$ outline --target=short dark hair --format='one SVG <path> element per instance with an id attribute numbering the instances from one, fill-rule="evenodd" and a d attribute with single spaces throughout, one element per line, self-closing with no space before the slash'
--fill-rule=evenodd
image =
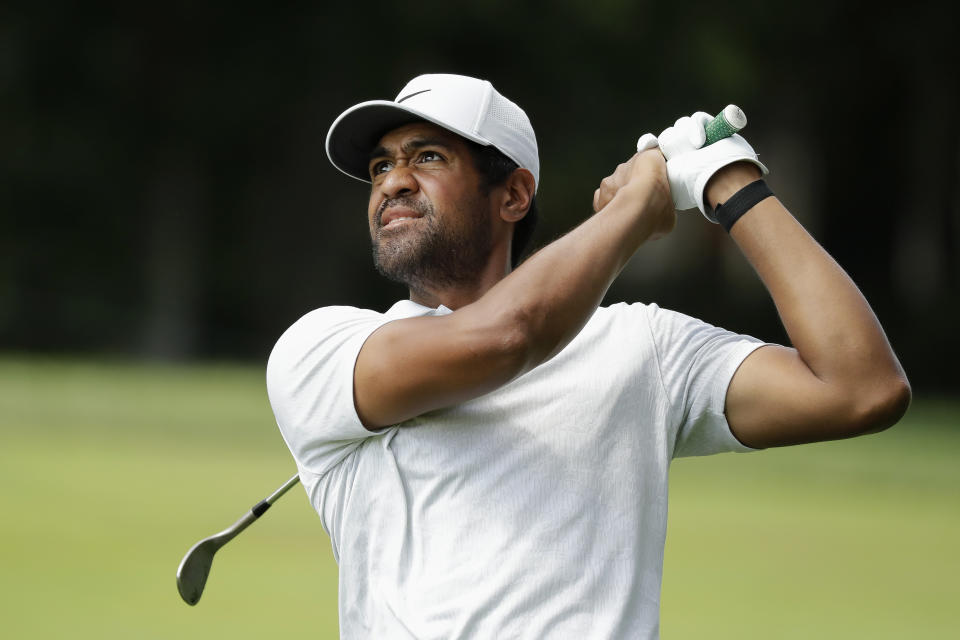
<path id="1" fill-rule="evenodd" d="M 465 140 L 470 151 L 475 167 L 481 175 L 482 179 L 481 187 L 487 191 L 504 183 L 507 179 L 519 166 L 516 162 L 509 158 L 495 147 L 482 145 L 469 140 Z M 527 254 L 538 219 L 536 197 L 534 194 L 526 215 L 515 224 L 511 255 L 511 267 L 515 268 Z"/>

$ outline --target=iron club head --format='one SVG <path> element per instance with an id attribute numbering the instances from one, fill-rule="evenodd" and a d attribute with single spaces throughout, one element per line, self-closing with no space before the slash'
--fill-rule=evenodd
<path id="1" fill-rule="evenodd" d="M 193 545 L 184 556 L 177 570 L 176 578 L 178 591 L 184 601 L 190 605 L 195 605 L 200 599 L 207 581 L 215 553 L 267 511 L 273 503 L 299 482 L 299 474 L 294 474 L 289 480 L 268 497 L 259 502 L 230 527 Z"/>
<path id="2" fill-rule="evenodd" d="M 185 555 L 178 568 L 176 577 L 178 590 L 183 600 L 190 605 L 195 605 L 199 600 L 203 592 L 211 568 L 214 555 L 219 548 L 225 543 L 217 536 L 211 536 L 195 544 Z"/>

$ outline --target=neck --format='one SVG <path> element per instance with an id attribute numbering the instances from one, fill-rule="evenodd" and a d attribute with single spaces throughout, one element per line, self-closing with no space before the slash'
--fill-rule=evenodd
<path id="1" fill-rule="evenodd" d="M 453 311 L 476 301 L 511 272 L 511 268 L 509 256 L 510 250 L 510 242 L 505 244 L 506 252 L 496 251 L 487 262 L 487 266 L 474 278 L 467 282 L 447 283 L 437 286 L 410 287 L 409 292 L 410 300 L 427 307 L 434 308 L 443 305 Z"/>

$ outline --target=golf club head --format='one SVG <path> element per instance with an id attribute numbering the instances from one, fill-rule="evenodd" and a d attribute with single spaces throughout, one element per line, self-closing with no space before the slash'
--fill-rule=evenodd
<path id="1" fill-rule="evenodd" d="M 273 502 L 283 495 L 293 486 L 299 482 L 299 474 L 294 474 L 288 481 L 268 497 L 262 500 L 247 512 L 230 527 L 214 535 L 200 541 L 190 548 L 183 558 L 177 570 L 177 588 L 182 599 L 191 606 L 196 604 L 200 599 L 210 572 L 214 554 L 222 547 L 244 530 L 270 508 Z"/>
<path id="2" fill-rule="evenodd" d="M 191 606 L 196 604 L 201 597 L 211 568 L 214 555 L 221 545 L 216 538 L 208 538 L 197 543 L 186 553 L 177 570 L 177 588 L 183 600 Z"/>

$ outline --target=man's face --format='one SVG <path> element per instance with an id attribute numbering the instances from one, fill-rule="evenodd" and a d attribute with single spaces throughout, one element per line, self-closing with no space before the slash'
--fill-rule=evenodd
<path id="1" fill-rule="evenodd" d="M 368 214 L 375 266 L 380 273 L 413 289 L 422 291 L 473 281 L 489 260 L 492 250 L 491 207 L 489 195 L 482 189 L 480 176 L 475 168 L 469 149 L 462 138 L 433 124 L 420 122 L 402 126 L 384 135 L 372 153 L 369 167 L 372 184 Z"/>

